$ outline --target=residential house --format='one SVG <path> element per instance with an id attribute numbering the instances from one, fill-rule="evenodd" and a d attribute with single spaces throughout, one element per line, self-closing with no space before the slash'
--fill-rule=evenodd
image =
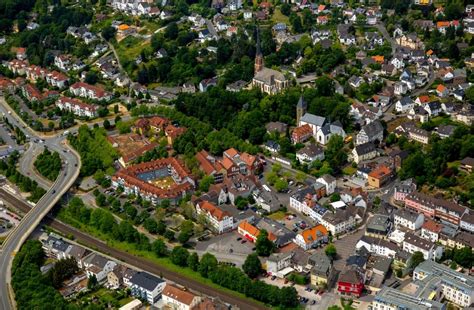
<path id="1" fill-rule="evenodd" d="M 421 231 L 421 237 L 432 242 L 437 242 L 439 239 L 439 235 L 442 230 L 443 226 L 442 224 L 437 223 L 434 221 L 430 219 L 426 219 L 426 220 L 423 225 Z"/>
<path id="2" fill-rule="evenodd" d="M 325 157 L 324 154 L 324 150 L 320 146 L 313 144 L 309 144 L 297 151 L 296 156 L 297 159 L 302 163 L 311 163 L 316 160 L 323 161 Z M 308 127 L 310 126 L 306 125 L 304 125 Z"/>
<path id="3" fill-rule="evenodd" d="M 161 297 L 161 295 L 166 285 L 166 281 L 146 272 L 137 272 L 131 277 L 130 282 L 131 295 L 139 298 L 145 300 L 152 305 L 156 303 Z"/>
<path id="4" fill-rule="evenodd" d="M 411 110 L 414 106 L 414 102 L 413 101 L 409 96 L 405 96 L 398 100 L 395 105 L 395 110 L 398 112 L 402 113 L 406 113 Z"/>
<path id="5" fill-rule="evenodd" d="M 338 293 L 344 296 L 360 297 L 364 288 L 365 276 L 363 270 L 357 266 L 347 266 L 341 273 L 338 280 L 337 285 L 337 289 Z"/>
<path id="6" fill-rule="evenodd" d="M 202 215 L 207 219 L 207 223 L 209 223 L 212 230 L 219 234 L 229 231 L 233 229 L 233 218 L 228 212 L 224 211 L 220 208 L 211 202 L 207 201 L 201 201 L 196 206 L 196 212 L 198 216 Z"/>
<path id="7" fill-rule="evenodd" d="M 295 237 L 294 242 L 299 246 L 305 250 L 308 250 L 328 242 L 328 231 L 323 225 L 319 224 L 311 228 L 305 230 L 300 233 Z"/>
<path id="8" fill-rule="evenodd" d="M 88 99 L 99 100 L 110 100 L 112 96 L 108 93 L 102 88 L 98 86 L 92 85 L 82 82 L 77 82 L 75 83 L 69 87 L 69 91 L 76 96 L 90 98 Z"/>
<path id="9" fill-rule="evenodd" d="M 419 192 L 414 192 L 405 198 L 405 206 L 414 210 L 423 213 L 426 217 L 433 218 L 437 218 L 441 220 L 441 221 L 445 221 L 458 226 L 463 215 L 467 213 L 467 209 L 453 202 L 438 198 L 426 195 Z"/>
<path id="10" fill-rule="evenodd" d="M 474 171 L 474 158 L 471 157 L 467 157 L 462 160 L 461 159 L 460 165 L 460 169 L 466 172 L 471 173 Z"/>
<path id="11" fill-rule="evenodd" d="M 217 84 L 217 77 L 212 78 L 206 79 L 205 79 L 200 82 L 199 84 L 199 88 L 200 92 L 205 92 L 207 91 L 209 87 L 218 85 Z"/>
<path id="12" fill-rule="evenodd" d="M 436 92 L 439 97 L 444 98 L 442 97 L 447 97 L 449 95 L 449 91 L 443 84 L 439 84 L 436 89 Z"/>
<path id="13" fill-rule="evenodd" d="M 291 135 L 291 139 L 294 144 L 298 143 L 302 143 L 304 142 L 313 136 L 313 131 L 310 125 L 308 124 L 304 124 L 294 129 Z"/>
<path id="14" fill-rule="evenodd" d="M 415 252 L 421 252 L 425 260 L 436 260 L 441 258 L 443 252 L 443 248 L 430 241 L 424 239 L 418 236 L 411 232 L 405 233 L 405 238 L 403 242 L 403 250 L 411 254 Z"/>
<path id="15" fill-rule="evenodd" d="M 384 239 L 371 237 L 366 235 L 363 235 L 356 244 L 355 247 L 358 251 L 359 249 L 364 248 L 370 253 L 386 257 L 394 258 L 399 251 L 400 251 L 399 247 L 395 244 L 391 242 Z"/>
<path id="16" fill-rule="evenodd" d="M 415 231 L 421 228 L 424 222 L 424 214 L 411 211 L 411 210 L 403 208 L 398 208 L 394 213 L 394 221 L 395 227 L 404 227 L 411 230 Z"/>
<path id="17" fill-rule="evenodd" d="M 80 117 L 85 117 L 94 118 L 98 116 L 98 106 L 85 103 L 78 99 L 66 97 L 59 97 L 55 104 L 61 110 L 65 110 L 71 112 L 76 115 Z"/>
<path id="18" fill-rule="evenodd" d="M 378 141 L 379 142 L 383 141 L 383 132 L 384 130 L 382 124 L 377 120 L 374 121 L 362 127 L 356 137 L 356 145 L 366 144 L 366 143 L 370 142 L 374 142 Z"/>
<path id="19" fill-rule="evenodd" d="M 368 222 L 366 225 L 366 229 L 365 234 L 368 236 L 372 237 L 385 239 L 390 232 L 392 228 L 392 223 L 390 218 L 388 215 L 380 214 L 375 214 Z"/>
<path id="20" fill-rule="evenodd" d="M 373 143 L 372 142 L 368 142 L 368 143 L 361 144 L 356 146 L 352 151 L 353 161 L 358 164 L 363 161 L 369 160 L 375 158 L 378 154 L 376 149 Z"/>
<path id="21" fill-rule="evenodd" d="M 313 288 L 328 287 L 333 275 L 333 268 L 332 263 L 329 257 L 323 253 L 316 253 L 311 255 L 308 261 L 312 266 L 310 274 L 310 283 Z"/>
<path id="22" fill-rule="evenodd" d="M 338 209 L 334 212 L 326 212 L 322 217 L 320 222 L 327 230 L 331 232 L 333 236 L 340 235 L 338 234 L 344 233 L 353 229 L 356 224 L 356 220 L 354 215 L 348 210 Z"/>
<path id="23" fill-rule="evenodd" d="M 393 176 L 393 172 L 392 169 L 387 166 L 383 165 L 380 165 L 380 166 L 369 173 L 368 178 L 368 185 L 375 188 L 380 188 L 384 186 L 388 181 L 390 181 Z"/>
<path id="24" fill-rule="evenodd" d="M 222 182 L 224 177 L 224 168 L 220 162 L 214 157 L 210 155 L 207 151 L 203 150 L 197 153 L 195 157 L 199 163 L 200 168 L 206 175 L 214 177 L 214 183 L 217 184 Z"/>
<path id="25" fill-rule="evenodd" d="M 279 271 L 291 266 L 292 262 L 292 258 L 294 254 L 293 252 L 283 252 L 279 253 L 273 253 L 267 258 L 266 263 L 266 272 L 272 275 L 276 275 Z"/>
<path id="26" fill-rule="evenodd" d="M 460 228 L 469 232 L 474 233 L 474 213 L 470 212 L 468 212 L 463 215 L 460 221 Z"/>
<path id="27" fill-rule="evenodd" d="M 192 293 L 188 290 L 183 288 L 180 288 L 174 285 L 170 284 L 166 284 L 162 292 L 162 300 L 164 305 L 174 310 L 190 310 L 192 309 L 201 302 L 201 298 L 198 296 Z"/>
<path id="28" fill-rule="evenodd" d="M 91 253 L 86 257 L 83 260 L 82 264 L 86 271 L 88 277 L 95 276 L 98 282 L 102 282 L 106 280 L 109 272 L 113 270 L 116 265 L 116 262 L 110 260 L 100 255 L 95 253 Z"/>
<path id="29" fill-rule="evenodd" d="M 316 182 L 318 182 L 322 184 L 326 187 L 326 195 L 331 195 L 335 192 L 336 188 L 336 178 L 328 174 L 325 174 L 317 179 Z"/>

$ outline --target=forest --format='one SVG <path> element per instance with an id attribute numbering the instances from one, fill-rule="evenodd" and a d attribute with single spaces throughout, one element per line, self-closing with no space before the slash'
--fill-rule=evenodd
<path id="1" fill-rule="evenodd" d="M 62 166 L 62 162 L 60 157 L 57 152 L 52 152 L 47 149 L 45 149 L 37 158 L 34 163 L 35 167 L 41 175 L 52 181 L 56 180 L 58 176 Z"/>
<path id="2" fill-rule="evenodd" d="M 111 175 L 113 172 L 113 163 L 118 157 L 117 152 L 107 140 L 106 130 L 102 128 L 96 127 L 92 129 L 88 128 L 87 125 L 83 125 L 79 128 L 77 136 L 70 135 L 69 140 L 71 144 L 79 153 L 81 157 L 82 166 L 81 167 L 81 176 L 88 176 L 92 175 L 99 170 L 106 171 Z"/>

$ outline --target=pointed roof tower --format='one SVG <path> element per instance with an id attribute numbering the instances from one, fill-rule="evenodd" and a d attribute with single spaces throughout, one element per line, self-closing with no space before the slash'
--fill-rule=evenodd
<path id="1" fill-rule="evenodd" d="M 304 99 L 303 95 L 301 95 L 297 104 L 297 108 L 301 109 L 305 109 L 307 108 L 307 104 L 305 100 Z"/>
<path id="2" fill-rule="evenodd" d="M 255 67 L 254 65 L 255 73 L 256 73 L 262 70 L 264 66 L 263 59 L 263 57 L 260 46 L 259 28 L 257 25 L 257 35 L 256 44 L 256 48 Z"/>

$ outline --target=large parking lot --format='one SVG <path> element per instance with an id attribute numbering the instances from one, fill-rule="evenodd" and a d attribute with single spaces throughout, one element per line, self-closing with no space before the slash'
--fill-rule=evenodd
<path id="1" fill-rule="evenodd" d="M 208 240 L 196 242 L 196 252 L 201 253 L 208 252 L 214 255 L 221 261 L 230 262 L 234 263 L 238 266 L 242 265 L 248 255 L 254 252 L 255 245 L 251 242 L 244 239 L 235 231 L 212 237 Z"/>

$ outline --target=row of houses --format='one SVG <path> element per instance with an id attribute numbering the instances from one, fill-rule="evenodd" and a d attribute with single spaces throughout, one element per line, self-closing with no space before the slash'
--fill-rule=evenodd
<path id="1" fill-rule="evenodd" d="M 54 234 L 44 235 L 40 237 L 43 248 L 48 256 L 54 259 L 58 260 L 70 258 L 74 258 L 81 272 L 72 279 L 65 282 L 66 287 L 59 290 L 64 297 L 69 298 L 87 289 L 87 285 L 81 279 L 95 276 L 98 282 L 110 289 L 128 288 L 132 296 L 145 301 L 152 306 L 169 307 L 173 309 L 190 310 L 208 309 L 206 307 L 212 304 L 222 304 L 219 300 L 198 295 L 183 287 L 167 282 L 164 279 L 144 271 L 137 270 L 107 257 L 68 241 Z M 141 304 L 135 302 L 132 304 Z"/>

